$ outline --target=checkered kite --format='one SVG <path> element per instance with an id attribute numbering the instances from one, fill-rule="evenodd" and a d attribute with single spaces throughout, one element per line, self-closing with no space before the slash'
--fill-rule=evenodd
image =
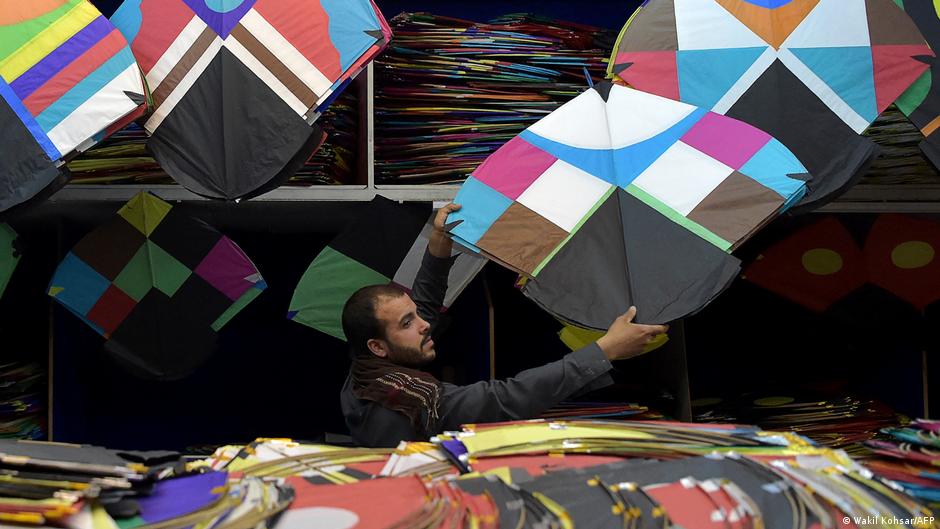
<path id="1" fill-rule="evenodd" d="M 0 212 L 44 198 L 62 186 L 69 178 L 63 165 L 66 160 L 142 114 L 146 108 L 144 84 L 139 69 L 125 39 L 90 2 L 83 0 L 0 0 L 0 142 L 3 146 L 3 155 L 0 159 Z"/>
<path id="2" fill-rule="evenodd" d="M 748 124 L 693 106 L 606 82 L 586 91 L 522 132 L 484 161 L 465 182 L 455 200 L 464 207 L 451 215 L 447 222 L 462 221 L 450 231 L 457 241 L 477 247 L 490 257 L 529 277 L 522 291 L 560 319 L 588 328 L 604 329 L 631 305 L 638 306 L 638 321 L 664 323 L 698 311 L 723 290 L 738 273 L 740 261 L 728 254 L 768 220 L 802 197 L 806 169 L 779 141 Z"/>
<path id="3" fill-rule="evenodd" d="M 631 17 L 621 34 L 611 59 L 610 72 L 638 89 L 692 104 L 747 122 L 770 133 L 792 150 L 813 175 L 800 207 L 815 207 L 838 196 L 858 179 L 878 152 L 872 141 L 858 136 L 929 67 L 921 59 L 934 55 L 913 22 L 892 0 L 649 0 Z"/>
<path id="4" fill-rule="evenodd" d="M 152 91 L 154 111 L 144 126 L 151 135 L 147 145 L 162 168 L 181 184 L 196 193 L 213 198 L 232 199 L 250 197 L 280 185 L 300 167 L 318 146 L 323 136 L 313 124 L 328 103 L 388 43 L 391 33 L 379 10 L 368 0 L 126 0 L 112 17 L 112 22 L 125 34 Z"/>
<path id="5" fill-rule="evenodd" d="M 203 222 L 187 216 L 153 195 L 141 192 L 125 205 L 112 220 L 84 237 L 66 256 L 57 269 L 48 289 L 49 294 L 107 339 L 105 349 L 126 366 L 143 377 L 170 380 L 185 376 L 201 364 L 215 348 L 216 332 L 266 288 L 266 284 L 250 260 L 234 242 Z"/>

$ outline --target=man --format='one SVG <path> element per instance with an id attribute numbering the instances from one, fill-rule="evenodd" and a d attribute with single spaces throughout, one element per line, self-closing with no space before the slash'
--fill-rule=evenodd
<path id="1" fill-rule="evenodd" d="M 353 294 L 344 306 L 341 322 L 352 353 L 352 367 L 341 393 L 342 410 L 354 441 L 363 446 L 394 447 L 402 440 L 425 440 L 441 431 L 458 429 L 461 424 L 532 418 L 574 394 L 610 385 L 611 361 L 630 358 L 642 354 L 644 347 L 658 335 L 667 331 L 667 326 L 632 324 L 636 309 L 632 307 L 612 324 L 605 335 L 596 342 L 543 366 L 526 370 L 508 380 L 484 381 L 464 386 L 442 383 L 419 368 L 435 358 L 436 353 L 430 331 L 446 292 L 452 242 L 443 229 L 447 215 L 461 207 L 456 204 L 447 204 L 435 217 L 433 231 L 410 297 L 396 286 L 384 285 L 366 287 Z"/>

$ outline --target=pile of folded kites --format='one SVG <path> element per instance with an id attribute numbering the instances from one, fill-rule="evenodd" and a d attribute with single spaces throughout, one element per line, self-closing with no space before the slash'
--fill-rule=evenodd
<path id="1" fill-rule="evenodd" d="M 0 440 L 0 525 L 45 526 L 84 528 L 188 527 L 198 523 L 209 523 L 218 528 L 251 527 L 281 511 L 289 504 L 292 490 L 280 484 L 253 478 L 234 479 L 226 472 L 213 471 L 202 465 L 185 465 L 178 452 L 125 452 L 90 446 Z"/>
<path id="2" fill-rule="evenodd" d="M 872 473 L 841 451 L 823 448 L 792 432 L 772 432 L 749 426 L 641 421 L 534 420 L 474 425 L 421 442 L 404 442 L 394 449 L 350 448 L 297 442 L 287 439 L 259 439 L 249 444 L 219 447 L 209 458 L 188 461 L 173 452 L 123 452 L 94 447 L 1 441 L 0 449 L 0 523 L 27 526 L 170 529 L 301 528 L 571 528 L 794 529 L 862 526 L 934 527 L 933 513 L 896 483 Z M 934 423 L 919 423 L 922 435 L 930 437 Z"/>
<path id="3" fill-rule="evenodd" d="M 724 422 L 754 424 L 769 430 L 788 430 L 805 436 L 825 447 L 844 450 L 854 456 L 868 453 L 861 443 L 875 438 L 881 428 L 898 425 L 900 418 L 891 408 L 878 401 L 852 396 L 831 397 L 807 394 L 792 396 L 776 396 L 745 394 L 730 399 L 708 398 L 692 401 L 695 422 Z"/>
<path id="4" fill-rule="evenodd" d="M 925 502 L 932 508 L 940 507 L 940 439 L 940 421 L 918 419 L 903 427 L 885 428 L 881 430 L 883 437 L 865 442 L 865 446 L 871 451 L 871 456 L 863 460 L 866 466 L 879 475 L 892 480 L 903 486 L 908 493 L 919 500 Z"/>
<path id="5" fill-rule="evenodd" d="M 0 363 L 0 439 L 40 439 L 45 437 L 45 383 L 46 379 L 45 370 L 36 363 L 12 362 Z"/>
<path id="6" fill-rule="evenodd" d="M 616 35 L 612 31 L 526 14 L 505 15 L 484 24 L 426 13 L 403 13 L 390 21 L 395 36 L 388 48 L 375 62 L 375 176 L 379 184 L 436 184 L 462 182 L 483 160 L 520 132 L 587 88 L 586 71 L 598 82 L 605 77 L 606 60 Z"/>

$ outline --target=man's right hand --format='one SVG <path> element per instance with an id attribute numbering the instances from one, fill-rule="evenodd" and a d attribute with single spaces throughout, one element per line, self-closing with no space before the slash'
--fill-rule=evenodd
<path id="1" fill-rule="evenodd" d="M 662 325 L 648 325 L 632 323 L 637 311 L 635 307 L 630 307 L 627 312 L 617 318 L 611 325 L 604 336 L 597 340 L 598 345 L 610 361 L 628 359 L 639 355 L 643 353 L 646 345 L 658 335 L 668 331 L 668 326 Z"/>

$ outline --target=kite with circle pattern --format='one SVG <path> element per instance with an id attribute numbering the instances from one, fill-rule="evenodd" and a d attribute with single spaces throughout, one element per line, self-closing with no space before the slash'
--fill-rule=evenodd
<path id="1" fill-rule="evenodd" d="M 638 9 L 623 28 L 610 60 L 609 73 L 638 89 L 693 104 L 749 123 L 780 139 L 813 174 L 799 209 L 815 207 L 838 196 L 856 181 L 879 152 L 875 144 L 859 135 L 926 70 L 934 54 L 910 17 L 893 0 L 649 0 Z"/>
<path id="2" fill-rule="evenodd" d="M 877 217 L 865 236 L 864 247 L 860 246 L 846 226 L 835 217 L 829 217 L 802 228 L 763 251 L 759 258 L 747 266 L 743 277 L 754 284 L 817 312 L 824 312 L 836 303 L 866 284 L 874 285 L 921 311 L 940 299 L 940 224 L 930 220 L 899 214 L 882 214 Z"/>
<path id="3" fill-rule="evenodd" d="M 178 182 L 199 195 L 230 200 L 254 196 L 284 183 L 319 147 L 322 137 L 314 122 L 329 103 L 387 44 L 392 34 L 379 9 L 369 0 L 328 1 L 244 0 L 126 0 L 110 19 L 126 36 L 151 88 L 154 111 L 144 125 L 150 136 L 147 146 L 163 169 Z"/>
<path id="4" fill-rule="evenodd" d="M 462 186 L 455 200 L 464 207 L 449 216 L 448 223 L 460 222 L 449 231 L 457 241 L 528 277 L 522 291 L 556 317 L 585 328 L 604 329 L 631 305 L 638 306 L 638 321 L 664 323 L 697 312 L 728 286 L 738 273 L 740 262 L 729 253 L 767 222 L 799 200 L 805 190 L 806 169 L 778 140 L 750 125 L 703 109 L 610 83 L 601 83 L 574 98 L 509 141 L 480 165 Z"/>

